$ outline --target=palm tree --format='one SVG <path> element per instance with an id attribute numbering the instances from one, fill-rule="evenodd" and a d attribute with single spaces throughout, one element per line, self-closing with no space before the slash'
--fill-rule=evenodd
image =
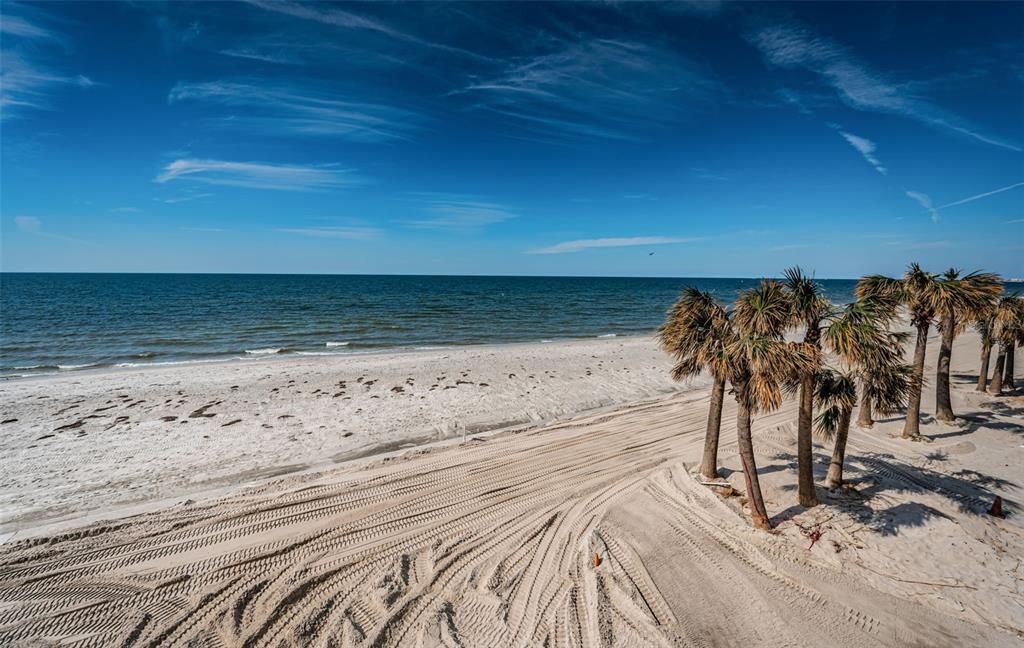
<path id="1" fill-rule="evenodd" d="M 928 332 L 939 304 L 938 293 L 938 276 L 924 271 L 917 263 L 912 263 L 901 280 L 880 275 L 864 276 L 858 283 L 855 292 L 858 298 L 869 298 L 880 303 L 904 305 L 909 309 L 912 324 L 917 333 L 912 367 L 913 371 L 908 399 L 906 420 L 902 434 L 903 438 L 920 439 L 920 404 L 924 378 L 924 366 Z"/>
<path id="2" fill-rule="evenodd" d="M 805 275 L 798 266 L 784 270 L 785 284 L 790 302 L 792 323 L 804 327 L 804 342 L 820 351 L 822 323 L 831 313 L 831 305 L 823 295 L 819 286 L 813 279 Z M 816 374 L 820 367 L 811 367 L 800 376 L 797 445 L 798 481 L 798 494 L 799 504 L 804 507 L 812 507 L 818 505 L 813 474 L 813 445 L 812 432 Z"/>
<path id="3" fill-rule="evenodd" d="M 981 355 L 980 368 L 977 383 L 976 391 L 981 392 L 986 392 L 988 385 L 988 374 L 993 343 L 994 307 L 987 312 L 980 319 L 975 322 L 975 330 L 979 333 L 981 344 Z"/>
<path id="4" fill-rule="evenodd" d="M 708 480 L 717 479 L 717 458 L 723 405 L 728 369 L 727 357 L 725 351 L 734 336 L 729 315 L 711 293 L 688 287 L 682 293 L 670 310 L 666 322 L 657 330 L 662 348 L 676 358 L 671 374 L 676 381 L 697 375 L 706 370 L 712 375 L 713 383 L 700 474 Z"/>
<path id="5" fill-rule="evenodd" d="M 998 395 L 1002 393 L 1008 354 L 1011 353 L 1015 344 L 1024 343 L 1024 300 L 1016 295 L 1002 297 L 998 304 L 993 320 L 993 338 L 1000 343 L 995 366 L 989 386 L 989 392 Z"/>
<path id="6" fill-rule="evenodd" d="M 910 380 L 910 368 L 902 362 L 904 338 L 902 334 L 890 333 L 887 328 L 893 316 L 892 310 L 885 305 L 866 300 L 858 300 L 846 306 L 830 323 L 824 334 L 824 341 L 846 367 L 848 371 L 838 372 L 828 369 L 819 373 L 816 391 L 816 400 L 822 411 L 816 420 L 818 432 L 827 439 L 834 438 L 833 454 L 826 480 L 826 487 L 834 488 L 842 484 L 842 473 L 851 414 L 856 400 L 856 379 L 861 383 L 861 405 L 874 406 L 883 413 L 889 413 L 901 407 L 905 401 Z"/>
<path id="7" fill-rule="evenodd" d="M 737 299 L 733 313 L 733 319 L 736 336 L 726 347 L 729 365 L 729 379 L 732 384 L 737 405 L 737 436 L 739 453 L 742 463 L 754 526 L 765 530 L 771 527 L 765 507 L 759 483 L 751 435 L 752 418 L 757 412 L 774 410 L 781 405 L 783 386 L 791 388 L 799 382 L 800 377 L 817 362 L 817 352 L 813 346 L 803 343 L 787 343 L 782 337 L 791 318 L 790 301 L 782 284 L 776 281 L 762 280 L 759 287 L 744 291 Z"/>
<path id="8" fill-rule="evenodd" d="M 952 409 L 950 390 L 950 368 L 953 340 L 970 322 L 978 319 L 996 303 L 1003 288 L 997 274 L 974 272 L 961 277 L 958 270 L 950 268 L 936 284 L 936 313 L 939 317 L 939 329 L 942 334 L 936 372 L 936 419 L 946 422 L 955 422 L 955 415 Z"/>
<path id="9" fill-rule="evenodd" d="M 847 373 L 842 373 L 826 368 L 818 372 L 816 384 L 816 399 L 821 411 L 816 420 L 817 428 L 820 435 L 828 440 L 834 440 L 833 452 L 825 483 L 828 488 L 836 488 L 842 484 L 843 466 L 852 410 L 856 402 L 856 389 L 854 377 Z"/>
<path id="10" fill-rule="evenodd" d="M 1010 341 L 1007 347 L 1006 356 L 1003 379 L 1003 386 L 1010 390 L 1015 390 L 1014 375 L 1014 371 L 1015 341 Z"/>

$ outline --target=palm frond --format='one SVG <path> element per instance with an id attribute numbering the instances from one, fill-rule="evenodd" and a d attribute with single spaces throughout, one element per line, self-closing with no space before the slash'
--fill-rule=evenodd
<path id="1" fill-rule="evenodd" d="M 829 369 L 825 369 L 818 372 L 816 384 L 815 399 L 819 409 L 819 413 L 815 420 L 815 428 L 819 436 L 826 440 L 831 440 L 844 416 L 851 412 L 856 402 L 857 395 L 855 382 L 852 375 Z"/>
<path id="2" fill-rule="evenodd" d="M 696 375 L 706 369 L 717 375 L 725 375 L 727 368 L 726 346 L 733 335 L 729 314 L 711 293 L 687 287 L 670 309 L 665 322 L 659 328 L 657 334 L 661 347 L 676 359 L 671 375 L 677 380 Z"/>
<path id="3" fill-rule="evenodd" d="M 963 276 L 951 269 L 939 280 L 934 282 L 933 295 L 935 310 L 941 317 L 943 325 L 953 325 L 954 334 L 959 334 L 972 322 L 984 317 L 998 301 L 1003 289 L 1000 277 L 993 273 L 973 272 Z"/>
<path id="4" fill-rule="evenodd" d="M 747 334 L 759 336 L 781 336 L 789 323 L 792 311 L 789 297 L 782 283 L 772 280 L 762 279 L 758 287 L 743 291 L 737 299 L 734 311 L 734 319 L 736 326 Z"/>

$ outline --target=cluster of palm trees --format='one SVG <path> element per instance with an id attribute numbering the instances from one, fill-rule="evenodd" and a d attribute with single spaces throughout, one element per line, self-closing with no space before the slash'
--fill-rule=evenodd
<path id="1" fill-rule="evenodd" d="M 1024 298 L 1003 294 L 1003 283 L 996 274 L 977 272 L 961 275 L 956 269 L 935 275 L 912 263 L 901 278 L 872 275 L 863 277 L 855 288 L 855 301 L 839 309 L 829 302 L 818 283 L 797 268 L 787 269 L 782 280 L 763 279 L 758 286 L 741 292 L 731 308 L 719 303 L 711 293 L 692 288 L 683 291 L 658 333 L 662 347 L 674 357 L 673 377 L 679 380 L 708 371 L 713 383 L 700 475 L 707 480 L 717 480 L 719 435 L 727 382 L 737 403 L 737 440 L 753 522 L 757 528 L 771 528 L 759 485 L 751 433 L 753 415 L 780 407 L 784 394 L 797 394 L 799 401 L 797 428 L 798 500 L 803 507 L 817 506 L 812 450 L 814 432 L 835 444 L 825 483 L 829 489 L 842 485 L 846 444 L 854 408 L 859 404 L 858 426 L 872 427 L 874 413 L 888 414 L 907 408 L 903 438 L 920 439 L 921 395 L 924 385 L 924 362 L 929 329 L 936 324 L 942 336 L 936 378 L 936 419 L 947 422 L 955 421 L 950 396 L 950 361 L 955 337 L 973 323 L 982 336 L 982 366 L 977 389 L 997 394 L 1012 385 L 1014 348 L 1024 344 Z M 904 363 L 904 348 L 908 334 L 891 330 L 901 312 L 908 313 L 916 338 L 912 363 Z M 996 345 L 999 351 L 990 382 L 987 378 L 989 356 Z"/>

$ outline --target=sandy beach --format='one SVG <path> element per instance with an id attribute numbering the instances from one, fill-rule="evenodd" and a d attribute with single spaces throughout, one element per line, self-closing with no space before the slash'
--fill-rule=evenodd
<path id="1" fill-rule="evenodd" d="M 807 512 L 795 505 L 795 404 L 756 419 L 754 434 L 766 502 L 778 532 L 757 532 L 747 523 L 741 496 L 719 497 L 690 476 L 703 442 L 707 389 L 680 390 L 664 379 L 665 362 L 647 339 L 455 350 L 346 360 L 283 361 L 61 377 L 5 384 L 3 407 L 20 421 L 4 425 L 21 469 L 5 476 L 4 493 L 23 525 L 0 551 L 0 644 L 51 638 L 75 645 L 606 646 L 1018 646 L 1024 637 L 1024 536 L 1019 509 L 1024 398 L 973 392 L 978 339 L 970 332 L 958 339 L 953 360 L 954 400 L 963 424 L 950 427 L 925 419 L 926 444 L 899 440 L 900 416 L 850 431 L 846 489 L 818 492 L 824 504 Z M 319 453 L 343 453 L 418 438 L 422 431 L 455 439 L 271 479 L 257 471 L 293 463 L 312 465 Z M 607 406 L 626 396 L 638 402 L 552 424 L 461 436 L 460 429 L 571 415 L 572 408 Z M 735 445 L 734 404 L 726 399 L 722 470 L 738 493 L 744 485 Z M 119 518 L 117 505 L 191 490 L 198 494 L 143 514 Z M 105 521 L 50 535 L 41 512 L 108 517 Z M 91 419 L 65 432 L 51 429 L 82 419 L 108 400 L 130 423 Z M 89 449 L 94 466 L 67 474 L 78 444 Z M 830 447 L 815 444 L 817 479 L 822 481 Z M 1003 497 L 1006 520 L 984 514 L 996 493 Z M 561 354 L 554 377 L 540 368 L 542 355 Z M 355 404 L 333 396 L 343 380 Z M 46 384 L 44 408 L 27 402 Z M 199 488 L 213 485 L 227 494 L 198 495 Z M 418 419 L 415 435 L 401 425 Z M 389 402 L 371 411 L 368 400 Z"/>
<path id="2" fill-rule="evenodd" d="M 675 384 L 668 376 L 669 361 L 649 337 L 612 338 L 546 343 L 461 347 L 391 353 L 255 357 L 251 360 L 64 373 L 59 375 L 0 382 L 4 463 L 21 467 L 0 476 L 0 535 L 48 524 L 56 529 L 116 506 L 125 507 L 160 500 L 177 501 L 201 492 L 233 487 L 262 478 L 327 465 L 368 454 L 500 428 L 530 426 L 703 384 Z"/>

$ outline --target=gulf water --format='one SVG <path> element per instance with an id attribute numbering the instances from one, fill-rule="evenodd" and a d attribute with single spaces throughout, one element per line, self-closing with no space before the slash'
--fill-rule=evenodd
<path id="1" fill-rule="evenodd" d="M 712 292 L 724 302 L 731 302 L 739 291 L 757 284 L 757 279 L 317 275 L 70 274 L 0 273 L 0 377 L 13 377 L 97 367 L 264 357 L 291 354 L 341 354 L 381 350 L 652 334 L 683 287 L 694 286 Z M 840 305 L 851 300 L 854 280 L 820 280 L 830 300 Z"/>

